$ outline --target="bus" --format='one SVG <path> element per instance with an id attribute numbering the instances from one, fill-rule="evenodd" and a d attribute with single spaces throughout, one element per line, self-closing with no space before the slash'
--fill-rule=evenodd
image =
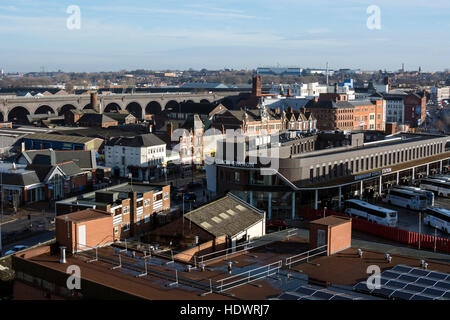
<path id="1" fill-rule="evenodd" d="M 424 217 L 424 224 L 429 224 L 427 225 L 441 230 L 444 232 L 449 233 L 450 229 L 450 210 L 445 209 L 443 208 L 435 207 L 431 207 L 426 209 Z"/>
<path id="2" fill-rule="evenodd" d="M 427 196 L 422 193 L 410 190 L 403 189 L 395 187 L 388 190 L 382 199 L 384 202 L 409 209 L 418 210 L 424 210 L 428 206 L 427 203 L 428 201 Z"/>
<path id="3" fill-rule="evenodd" d="M 355 199 L 354 199 L 344 201 L 345 208 L 344 212 L 350 216 L 352 216 L 388 226 L 395 227 L 398 221 L 398 215 L 397 211 L 388 209 L 381 207 L 373 205 L 364 201 Z"/>
<path id="4" fill-rule="evenodd" d="M 438 195 L 444 197 L 448 197 L 450 193 L 450 182 L 444 181 L 446 180 L 437 179 L 433 179 L 425 178 L 427 179 L 422 179 L 420 183 L 420 188 L 422 189 L 429 190 L 434 192 Z"/>
<path id="5" fill-rule="evenodd" d="M 400 186 L 395 186 L 395 188 L 413 191 L 415 192 L 424 194 L 427 198 L 427 205 L 430 207 L 434 206 L 434 199 L 435 197 L 433 192 L 428 190 L 423 190 L 417 187 L 409 186 L 402 186 L 398 185 Z"/>
<path id="6" fill-rule="evenodd" d="M 442 174 L 443 175 L 438 175 L 430 176 L 427 178 L 432 179 L 443 180 L 447 182 L 450 182 L 450 175 L 446 175 Z"/>

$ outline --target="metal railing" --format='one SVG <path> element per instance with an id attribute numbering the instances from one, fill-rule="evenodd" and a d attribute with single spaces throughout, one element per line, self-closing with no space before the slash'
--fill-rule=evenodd
<path id="1" fill-rule="evenodd" d="M 273 275 L 278 274 L 279 270 L 282 266 L 282 260 L 260 267 L 253 269 L 222 279 L 215 281 L 217 282 L 216 291 L 223 292 L 230 289 L 246 284 L 268 277 Z"/>
<path id="2" fill-rule="evenodd" d="M 218 259 L 224 258 L 224 256 L 226 260 L 228 259 L 228 255 L 234 255 L 234 254 L 243 252 L 255 248 L 251 245 L 255 243 L 251 241 L 249 241 L 231 248 L 228 248 L 216 251 L 200 256 L 198 256 L 194 255 L 194 264 L 197 268 L 199 266 L 198 265 Z M 212 258 L 204 259 L 207 257 L 211 257 Z M 238 250 L 237 249 L 237 248 L 243 248 Z"/>
<path id="3" fill-rule="evenodd" d="M 309 258 L 317 256 L 322 254 L 327 253 L 327 249 L 328 245 L 324 245 L 305 252 L 289 257 L 285 259 L 285 266 L 289 269 L 290 269 L 292 265 L 301 262 L 305 260 L 309 263 Z"/>

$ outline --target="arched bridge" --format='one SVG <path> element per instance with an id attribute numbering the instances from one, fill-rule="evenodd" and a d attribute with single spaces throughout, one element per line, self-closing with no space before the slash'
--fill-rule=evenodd
<path id="1" fill-rule="evenodd" d="M 141 120 L 147 114 L 157 114 L 163 110 L 168 109 L 177 108 L 179 104 L 184 102 L 207 103 L 213 103 L 220 102 L 229 108 L 233 108 L 241 98 L 248 96 L 248 93 L 224 92 L 188 93 L 179 92 L 177 93 L 146 93 L 98 95 L 98 100 L 102 112 L 108 112 L 122 110 L 127 110 Z M 20 97 L 0 99 L 0 121 L 5 121 L 26 122 L 26 116 L 30 114 L 45 114 L 50 113 L 62 115 L 67 111 L 73 109 L 83 110 L 84 109 L 92 109 L 90 101 L 90 95 L 66 95 L 64 96 L 26 97 Z"/>

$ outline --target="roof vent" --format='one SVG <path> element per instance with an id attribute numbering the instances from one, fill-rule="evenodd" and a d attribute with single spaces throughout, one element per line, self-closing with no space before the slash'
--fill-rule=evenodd
<path id="1" fill-rule="evenodd" d="M 61 246 L 60 249 L 61 255 L 60 262 L 61 264 L 65 264 L 66 262 L 66 251 L 65 253 L 66 248 L 65 246 Z"/>

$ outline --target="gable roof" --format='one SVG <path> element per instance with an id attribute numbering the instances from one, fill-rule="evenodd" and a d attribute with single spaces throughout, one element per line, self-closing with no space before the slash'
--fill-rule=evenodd
<path id="1" fill-rule="evenodd" d="M 40 180 L 38 176 L 35 171 L 29 170 L 24 170 L 20 172 L 2 172 L 2 185 L 6 185 L 27 186 L 35 184 L 40 183 Z"/>
<path id="2" fill-rule="evenodd" d="M 79 168 L 90 169 L 94 169 L 97 167 L 96 162 L 95 151 L 91 150 L 87 151 L 82 150 L 72 151 L 62 151 L 50 149 L 44 150 L 35 150 L 25 151 L 21 154 L 26 160 L 28 164 L 47 165 L 57 165 L 55 164 L 71 161 L 78 165 Z"/>
<path id="3" fill-rule="evenodd" d="M 78 122 L 81 123 L 101 124 L 105 123 L 116 122 L 118 122 L 105 114 L 93 113 L 85 113 L 79 120 Z"/>
<path id="4" fill-rule="evenodd" d="M 207 204 L 190 212 L 185 214 L 184 217 L 209 233 L 217 237 L 224 235 L 232 237 L 249 228 L 265 218 L 263 212 L 243 201 L 231 194 L 227 194 L 227 195 L 217 200 Z"/>

